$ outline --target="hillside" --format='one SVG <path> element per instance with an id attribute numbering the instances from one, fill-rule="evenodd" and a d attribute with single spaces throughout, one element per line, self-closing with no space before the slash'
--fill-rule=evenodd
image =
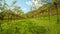
<path id="1" fill-rule="evenodd" d="M 58 8 L 57 10 L 53 4 L 49 3 L 41 7 L 37 10 L 32 11 L 27 14 L 27 16 L 32 18 L 33 16 L 33 18 L 36 17 L 46 16 L 51 15 L 56 15 L 57 13 L 57 11 L 58 10 L 58 14 L 60 14 L 60 5 L 57 6 Z"/>

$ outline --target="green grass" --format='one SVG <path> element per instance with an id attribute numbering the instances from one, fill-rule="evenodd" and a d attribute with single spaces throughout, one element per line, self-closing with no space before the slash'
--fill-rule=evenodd
<path id="1" fill-rule="evenodd" d="M 57 20 L 56 16 L 51 16 L 49 21 L 49 17 L 39 18 L 26 19 L 22 20 L 9 20 L 11 21 L 5 20 L 1 21 L 0 19 L 0 24 L 1 22 L 0 30 L 0 34 L 60 34 L 60 24 L 57 24 Z"/>

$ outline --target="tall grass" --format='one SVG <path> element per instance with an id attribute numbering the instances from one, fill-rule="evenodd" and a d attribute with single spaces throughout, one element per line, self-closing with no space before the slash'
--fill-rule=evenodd
<path id="1" fill-rule="evenodd" d="M 50 20 L 49 21 L 49 17 L 45 17 L 40 19 L 41 18 L 34 18 L 30 19 L 18 20 L 9 20 L 11 21 L 5 20 L 1 21 L 0 19 L 0 34 L 60 34 L 60 24 L 55 24 L 57 23 L 57 19 L 56 16 L 50 16 Z"/>

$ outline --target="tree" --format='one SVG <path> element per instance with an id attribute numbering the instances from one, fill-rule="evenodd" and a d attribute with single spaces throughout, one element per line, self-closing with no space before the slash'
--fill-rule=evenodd
<path id="1" fill-rule="evenodd" d="M 12 15 L 11 18 L 14 16 L 16 16 L 16 19 L 19 15 L 19 17 L 23 15 L 24 15 L 24 14 L 21 9 L 20 7 L 15 5 L 16 4 L 18 0 L 13 0 L 10 6 L 9 4 L 8 6 L 7 2 L 6 4 L 7 0 L 4 0 L 4 5 L 2 7 L 2 12 L 0 13 L 4 14 L 2 13 L 6 14 L 3 18 L 6 16 L 7 15 L 8 21 L 10 17 L 10 15 Z M 8 10 L 8 8 L 9 8 L 9 9 Z M 12 8 L 13 8 L 13 9 L 12 10 Z M 2 15 L 1 14 L 1 16 L 2 16 Z M 18 15 L 18 16 L 17 17 L 17 15 Z"/>
<path id="2" fill-rule="evenodd" d="M 41 3 L 41 0 L 31 0 L 33 1 L 32 5 L 31 10 L 35 10 L 39 8 Z"/>
<path id="3" fill-rule="evenodd" d="M 59 23 L 59 19 L 58 8 L 58 0 L 54 0 L 53 2 L 55 9 L 56 7 L 57 19 L 57 23 Z"/>

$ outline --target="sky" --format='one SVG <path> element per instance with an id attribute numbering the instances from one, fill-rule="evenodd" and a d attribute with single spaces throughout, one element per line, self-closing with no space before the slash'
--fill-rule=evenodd
<path id="1" fill-rule="evenodd" d="M 31 3 L 32 0 L 18 0 L 18 2 L 14 5 L 19 6 L 20 6 L 23 12 L 26 13 L 30 11 L 31 5 L 29 5 L 28 3 L 32 4 Z M 7 0 L 7 4 L 9 4 L 10 6 L 11 0 Z"/>
<path id="2" fill-rule="evenodd" d="M 19 6 L 20 6 L 23 12 L 25 13 L 29 12 L 31 8 L 32 0 L 18 0 L 18 2 L 14 5 Z M 11 3 L 11 0 L 7 0 L 7 2 L 10 6 Z M 48 2 L 52 2 L 52 0 L 48 0 Z M 44 1 L 45 0 L 43 0 L 43 1 Z"/>

